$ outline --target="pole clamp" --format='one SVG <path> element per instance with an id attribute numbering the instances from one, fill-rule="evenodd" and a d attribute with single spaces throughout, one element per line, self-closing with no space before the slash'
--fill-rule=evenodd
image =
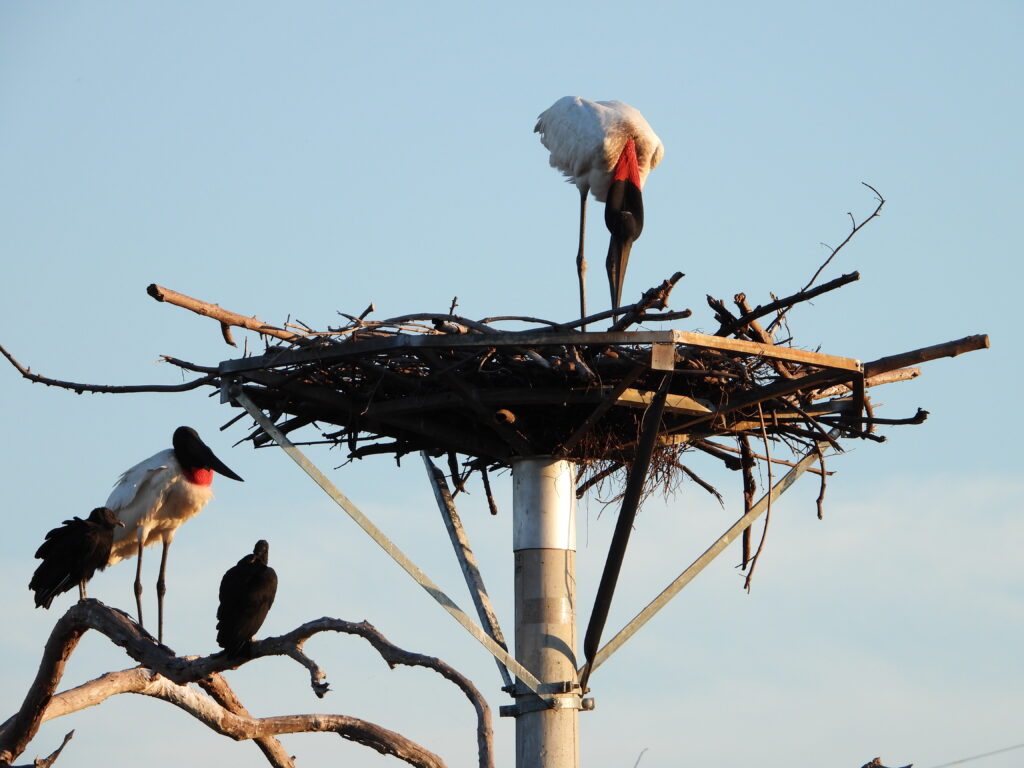
<path id="1" fill-rule="evenodd" d="M 517 717 L 529 713 L 550 710 L 571 710 L 590 711 L 595 708 L 595 701 L 593 697 L 582 698 L 578 693 L 557 695 L 550 697 L 541 697 L 534 695 L 522 696 L 515 704 L 499 706 L 499 716 L 504 717 Z"/>

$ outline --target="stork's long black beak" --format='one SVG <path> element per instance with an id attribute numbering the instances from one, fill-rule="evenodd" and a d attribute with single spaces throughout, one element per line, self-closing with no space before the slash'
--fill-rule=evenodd
<path id="1" fill-rule="evenodd" d="M 239 481 L 244 480 L 223 463 L 202 440 L 194 429 L 187 427 L 179 427 L 175 432 L 173 438 L 174 448 L 183 466 L 198 467 L 212 470 L 226 477 Z"/>
<path id="2" fill-rule="evenodd" d="M 640 188 L 629 179 L 619 179 L 612 183 L 607 197 L 605 211 L 605 221 L 611 235 L 606 265 L 613 309 L 620 307 L 625 274 L 632 245 L 642 232 L 644 220 L 642 194 Z"/>
<path id="3" fill-rule="evenodd" d="M 244 482 L 243 478 L 238 475 L 228 467 L 207 447 L 208 454 L 207 467 L 215 471 L 224 476 L 234 480 Z"/>

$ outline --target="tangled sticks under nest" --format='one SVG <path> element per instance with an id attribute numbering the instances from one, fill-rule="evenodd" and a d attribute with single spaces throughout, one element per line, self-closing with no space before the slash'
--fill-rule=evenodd
<path id="1" fill-rule="evenodd" d="M 871 436 L 871 427 L 861 423 L 862 374 L 856 361 L 749 341 L 750 334 L 767 335 L 754 320 L 738 323 L 730 314 L 725 321 L 735 326 L 729 337 L 668 331 L 628 332 L 632 323 L 686 317 L 690 312 L 654 314 L 649 309 L 663 306 L 679 274 L 649 292 L 606 332 L 580 332 L 571 324 L 546 323 L 522 332 L 499 331 L 493 324 L 502 321 L 539 322 L 529 318 L 496 318 L 473 322 L 450 314 L 405 316 L 375 323 L 355 318 L 345 327 L 314 334 L 307 332 L 256 357 L 222 363 L 218 370 L 270 413 L 290 415 L 278 425 L 287 433 L 314 422 L 322 427 L 323 440 L 343 446 L 351 459 L 385 452 L 400 456 L 413 451 L 468 454 L 467 470 L 504 466 L 516 456 L 554 455 L 599 468 L 600 474 L 632 462 L 643 412 L 660 386 L 667 390 L 656 467 L 676 466 L 679 452 L 697 447 L 738 469 L 742 458 L 708 440 L 713 436 L 762 434 L 800 446 L 811 445 L 831 426 L 841 426 L 846 435 Z M 270 440 L 259 430 L 249 437 L 259 446 Z M 817 402 L 827 388 L 834 397 Z"/>
<path id="2" fill-rule="evenodd" d="M 651 487 L 686 475 L 714 491 L 679 460 L 682 452 L 695 449 L 723 461 L 731 469 L 749 469 L 758 461 L 787 464 L 769 445 L 784 443 L 788 453 L 804 453 L 823 440 L 838 445 L 827 431 L 836 427 L 842 436 L 883 440 L 873 432 L 876 424 L 921 423 L 924 411 L 904 420 L 880 419 L 873 415 L 864 387 L 917 376 L 918 370 L 904 365 L 964 350 L 973 342 L 957 342 L 868 364 L 777 344 L 758 319 L 772 313 L 777 320 L 793 305 L 857 280 L 856 272 L 753 310 L 742 295 L 735 298 L 739 312 L 734 316 L 721 301 L 708 297 L 721 328 L 714 335 L 675 331 L 628 331 L 633 324 L 688 318 L 691 312 L 664 312 L 679 273 L 646 292 L 639 303 L 619 310 L 620 317 L 604 333 L 577 330 L 612 315 L 611 311 L 566 324 L 515 316 L 472 321 L 449 313 L 409 315 L 380 321 L 351 316 L 346 326 L 319 331 L 292 325 L 277 329 L 153 285 L 150 295 L 216 318 L 226 326 L 241 325 L 285 341 L 258 356 L 226 361 L 208 370 L 172 359 L 172 363 L 210 374 L 210 384 L 240 387 L 288 433 L 315 423 L 323 441 L 344 448 L 350 458 L 424 450 L 433 455 L 448 454 L 454 482 L 462 487 L 468 473 L 504 467 L 517 456 L 549 455 L 571 459 L 582 465 L 580 492 L 633 462 L 642 418 L 655 390 L 664 389 L 665 401 L 651 473 Z M 510 332 L 495 328 L 496 323 L 528 323 L 529 330 Z M 259 447 L 271 439 L 258 429 L 247 437 Z M 471 457 L 460 466 L 455 459 L 457 452 Z M 765 444 L 759 453 L 750 440 Z"/>

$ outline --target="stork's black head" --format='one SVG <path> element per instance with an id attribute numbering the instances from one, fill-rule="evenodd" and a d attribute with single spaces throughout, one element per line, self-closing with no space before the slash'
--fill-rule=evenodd
<path id="1" fill-rule="evenodd" d="M 644 218 L 642 194 L 640 188 L 629 179 L 613 181 L 608 193 L 605 210 L 605 223 L 610 233 L 622 241 L 632 242 L 638 239 L 643 229 Z"/>
<path id="2" fill-rule="evenodd" d="M 242 481 L 242 478 L 225 465 L 200 438 L 194 428 L 182 426 L 175 430 L 172 440 L 173 449 L 178 460 L 182 467 L 188 469 L 203 469 L 212 470 L 237 481 Z"/>

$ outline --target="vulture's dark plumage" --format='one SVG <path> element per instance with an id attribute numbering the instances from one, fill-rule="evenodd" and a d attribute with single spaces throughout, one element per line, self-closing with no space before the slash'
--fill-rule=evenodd
<path id="1" fill-rule="evenodd" d="M 237 655 L 247 653 L 252 639 L 263 623 L 276 595 L 277 583 L 276 573 L 268 564 L 269 542 L 261 540 L 256 543 L 253 553 L 244 557 L 225 573 L 220 584 L 217 631 L 217 644 L 229 653 Z"/>
<path id="2" fill-rule="evenodd" d="M 54 597 L 78 585 L 81 599 L 86 597 L 85 583 L 92 578 L 96 570 L 103 570 L 108 561 L 112 545 L 114 528 L 123 525 L 112 510 L 106 507 L 98 507 L 84 520 L 76 516 L 46 534 L 45 540 L 34 555 L 42 561 L 31 578 L 28 588 L 35 592 L 35 606 L 49 608 Z"/>

